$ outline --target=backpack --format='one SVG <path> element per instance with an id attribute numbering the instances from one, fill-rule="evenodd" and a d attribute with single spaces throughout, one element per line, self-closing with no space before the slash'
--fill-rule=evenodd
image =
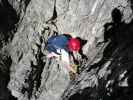
<path id="1" fill-rule="evenodd" d="M 56 50 L 62 49 L 67 50 L 66 45 L 67 47 L 68 38 L 64 35 L 60 35 L 56 36 L 53 36 L 48 39 L 47 44 L 47 48 L 48 52 L 51 52 L 49 53 L 53 52 L 57 54 L 61 54 Z"/>

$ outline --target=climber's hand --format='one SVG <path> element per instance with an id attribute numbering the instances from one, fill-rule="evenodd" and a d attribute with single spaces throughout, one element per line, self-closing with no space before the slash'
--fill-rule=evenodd
<path id="1" fill-rule="evenodd" d="M 69 70 L 76 74 L 77 72 L 77 65 L 70 65 Z"/>

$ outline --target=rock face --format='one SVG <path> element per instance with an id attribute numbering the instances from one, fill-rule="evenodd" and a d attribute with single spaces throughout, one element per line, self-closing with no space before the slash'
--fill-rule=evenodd
<path id="1" fill-rule="evenodd" d="M 132 6 L 133 2 L 129 0 L 38 0 L 0 0 L 1 7 L 1 11 L 6 8 L 8 18 L 2 17 L 6 15 L 0 15 L 6 22 L 5 26 L 0 25 L 1 31 L 1 35 L 5 38 L 1 38 L 1 57 L 6 54 L 6 58 L 0 59 L 0 61 L 7 61 L 9 58 L 10 63 L 6 65 L 1 65 L 1 69 L 6 66 L 7 71 L 2 70 L 3 74 L 7 73 L 10 74 L 10 79 L 8 76 L 9 84 L 7 81 L 5 86 L 10 90 L 9 97 L 5 99 L 4 95 L 2 99 L 7 100 L 13 100 L 17 98 L 19 100 L 101 100 L 113 99 L 118 100 L 132 100 L 132 66 L 132 44 L 133 40 L 132 29 L 132 12 L 133 8 Z M 60 61 L 54 59 L 50 59 L 46 58 L 47 53 L 46 46 L 47 38 L 53 35 L 60 34 L 65 32 L 69 33 L 74 32 L 76 36 L 80 37 L 82 40 L 86 40 L 88 42 L 82 46 L 82 50 L 85 55 L 77 55 L 78 62 L 80 66 L 79 73 L 74 80 L 70 80 L 69 74 L 67 70 Z M 5 37 L 4 33 L 7 33 L 8 37 Z M 83 58 L 87 55 L 87 60 Z M 8 39 L 7 42 L 3 40 Z"/>

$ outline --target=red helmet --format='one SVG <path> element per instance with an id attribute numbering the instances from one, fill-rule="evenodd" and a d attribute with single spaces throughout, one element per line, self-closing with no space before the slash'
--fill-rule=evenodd
<path id="1" fill-rule="evenodd" d="M 74 38 L 70 38 L 70 40 L 68 42 L 68 50 L 71 51 L 79 51 L 80 49 L 80 41 L 78 39 Z"/>

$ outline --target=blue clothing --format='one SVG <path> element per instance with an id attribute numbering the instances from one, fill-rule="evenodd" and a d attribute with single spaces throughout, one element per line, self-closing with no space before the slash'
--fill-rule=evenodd
<path id="1" fill-rule="evenodd" d="M 57 49 L 62 49 L 66 50 L 67 42 L 68 42 L 68 38 L 64 35 L 60 35 L 56 36 L 53 36 L 48 39 L 47 44 L 47 49 L 50 53 L 53 52 L 59 54 L 57 51 Z"/>

